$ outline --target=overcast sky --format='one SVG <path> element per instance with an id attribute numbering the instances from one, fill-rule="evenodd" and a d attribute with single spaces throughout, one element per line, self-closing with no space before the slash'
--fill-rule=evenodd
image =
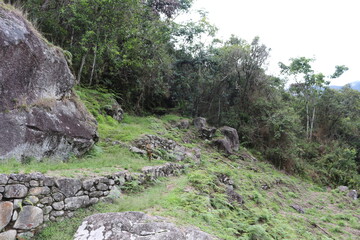
<path id="1" fill-rule="evenodd" d="M 300 57 L 317 58 L 313 65 L 315 71 L 329 75 L 333 73 L 336 65 L 345 65 L 351 69 L 340 78 L 332 81 L 332 85 L 343 85 L 350 82 L 360 81 L 360 68 L 359 64 L 360 52 L 360 0 L 236 0 L 194 0 L 193 9 L 202 9 L 208 12 L 209 21 L 219 28 L 218 37 L 226 40 L 232 33 L 250 42 L 255 36 L 259 36 L 262 43 L 271 48 L 271 56 L 269 60 L 269 73 L 277 75 L 279 71 L 277 65 L 279 61 L 287 63 L 289 58 Z M 193 13 L 184 18 L 191 18 Z"/>

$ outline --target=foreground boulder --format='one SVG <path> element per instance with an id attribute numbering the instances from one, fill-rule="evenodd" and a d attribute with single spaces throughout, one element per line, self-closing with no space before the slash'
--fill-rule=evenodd
<path id="1" fill-rule="evenodd" d="M 17 11 L 10 6 L 0 2 L 0 127 L 0 159 L 11 158 L 21 159 L 25 161 L 31 157 L 39 159 L 44 157 L 67 158 L 72 154 L 81 155 L 90 149 L 97 139 L 96 122 L 72 91 L 75 80 L 69 69 L 61 49 L 53 46 L 46 42 L 27 20 Z"/>
<path id="2" fill-rule="evenodd" d="M 178 227 L 172 223 L 166 222 L 164 218 L 146 215 L 145 213 L 139 212 L 123 212 L 121 213 L 114 213 L 96 214 L 89 217 L 85 218 L 75 234 L 74 239 L 79 240 L 93 239 L 100 240 L 126 240 L 130 239 L 135 240 L 145 239 L 158 240 L 206 240 L 217 239 L 207 234 L 193 228 L 182 228 Z"/>

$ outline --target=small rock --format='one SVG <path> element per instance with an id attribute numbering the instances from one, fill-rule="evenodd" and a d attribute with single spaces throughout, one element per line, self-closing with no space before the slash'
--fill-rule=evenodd
<path id="1" fill-rule="evenodd" d="M 306 212 L 302 209 L 303 208 L 298 205 L 291 205 L 291 207 L 297 211 L 302 214 L 303 214 Z"/>
<path id="2" fill-rule="evenodd" d="M 47 195 L 51 193 L 51 191 L 49 187 L 45 186 L 43 187 L 34 187 L 30 188 L 29 195 L 37 196 L 40 195 Z"/>
<path id="3" fill-rule="evenodd" d="M 39 186 L 39 182 L 35 180 L 31 180 L 30 182 L 30 186 L 33 187 L 38 187 Z"/>
<path id="4" fill-rule="evenodd" d="M 11 220 L 11 219 L 13 212 L 13 204 L 14 203 L 6 201 L 8 202 L 0 202 L 0 231 L 5 227 L 8 225 Z"/>
<path id="5" fill-rule="evenodd" d="M 19 184 L 14 184 L 16 185 L 9 185 L 5 186 L 5 192 L 4 197 L 7 198 L 22 198 L 26 196 L 28 192 L 28 188 L 23 185 Z"/>
<path id="6" fill-rule="evenodd" d="M 0 185 L 6 185 L 8 181 L 9 178 L 8 175 L 4 174 L 0 174 Z"/>
<path id="7" fill-rule="evenodd" d="M 103 192 L 101 191 L 95 191 L 90 193 L 89 192 L 89 196 L 90 198 L 95 197 L 99 197 L 103 195 Z"/>
<path id="8" fill-rule="evenodd" d="M 43 211 L 44 215 L 47 215 L 48 214 L 53 210 L 51 206 L 48 206 L 44 207 Z"/>
<path id="9" fill-rule="evenodd" d="M 130 151 L 134 153 L 139 154 L 145 155 L 146 153 L 146 151 L 133 146 L 131 146 L 130 149 Z"/>
<path id="10" fill-rule="evenodd" d="M 40 208 L 32 206 L 24 206 L 21 211 L 20 210 L 19 216 L 14 225 L 14 228 L 17 229 L 27 230 L 34 229 L 43 223 L 43 212 Z"/>
<path id="11" fill-rule="evenodd" d="M 89 204 L 91 205 L 95 204 L 99 202 L 99 199 L 97 198 L 90 198 Z"/>
<path id="12" fill-rule="evenodd" d="M 67 215 L 67 217 L 71 218 L 74 217 L 75 213 L 73 212 L 68 212 Z"/>
<path id="13" fill-rule="evenodd" d="M 53 211 L 49 214 L 54 217 L 59 217 L 64 215 L 66 213 L 63 211 Z"/>
<path id="14" fill-rule="evenodd" d="M 29 197 L 25 199 L 24 204 L 30 205 L 34 205 L 39 202 L 39 198 L 38 198 L 35 196 L 29 196 Z"/>
<path id="15" fill-rule="evenodd" d="M 200 130 L 201 136 L 203 138 L 207 139 L 211 139 L 215 134 L 217 130 L 216 128 L 212 127 L 205 127 Z"/>
<path id="16" fill-rule="evenodd" d="M 339 186 L 337 189 L 341 192 L 347 192 L 348 191 L 348 187 L 346 186 Z"/>
<path id="17" fill-rule="evenodd" d="M 198 130 L 202 129 L 202 128 L 207 126 L 207 122 L 205 118 L 199 117 L 198 117 L 193 120 L 193 121 L 195 128 L 199 129 Z"/>
<path id="18" fill-rule="evenodd" d="M 112 117 L 116 120 L 120 122 L 123 118 L 124 116 L 124 112 L 120 105 L 116 102 L 115 102 L 110 106 L 105 106 L 103 109 L 105 110 L 106 114 Z"/>
<path id="19" fill-rule="evenodd" d="M 226 191 L 226 193 L 228 196 L 228 200 L 231 202 L 236 202 L 241 205 L 244 203 L 243 197 L 232 189 L 231 187 L 228 187 Z"/>
<path id="20" fill-rule="evenodd" d="M 65 201 L 65 210 L 75 210 L 79 208 L 84 207 L 89 205 L 89 196 L 82 196 L 78 197 L 74 197 L 66 198 Z"/>
<path id="21" fill-rule="evenodd" d="M 50 216 L 48 215 L 44 215 L 44 222 L 46 222 L 50 221 Z"/>
<path id="22" fill-rule="evenodd" d="M 84 192 L 80 190 L 80 191 L 77 192 L 75 196 L 80 196 L 84 195 Z"/>
<path id="23" fill-rule="evenodd" d="M 55 181 L 57 187 L 59 188 L 60 192 L 64 194 L 66 198 L 67 197 L 74 197 L 78 191 L 82 188 L 82 183 L 79 179 L 63 178 L 64 179 L 59 179 Z"/>
<path id="24" fill-rule="evenodd" d="M 15 230 L 11 230 L 1 233 L 0 234 L 0 240 L 15 240 L 16 238 L 17 231 Z"/>
<path id="25" fill-rule="evenodd" d="M 348 194 L 348 196 L 354 200 L 357 200 L 358 196 L 358 194 L 356 190 L 350 190 Z"/>
<path id="26" fill-rule="evenodd" d="M 14 210 L 20 208 L 22 205 L 23 200 L 21 199 L 14 199 Z"/>
<path id="27" fill-rule="evenodd" d="M 40 202 L 40 203 L 48 205 L 53 203 L 53 198 L 51 197 L 45 197 L 41 199 Z"/>
<path id="28" fill-rule="evenodd" d="M 61 210 L 64 209 L 65 205 L 63 201 L 59 202 L 56 202 L 52 204 L 53 209 L 57 210 Z"/>
<path id="29" fill-rule="evenodd" d="M 107 187 L 109 186 L 103 183 L 100 183 L 96 186 L 97 190 L 104 191 L 108 190 L 109 188 Z"/>
<path id="30" fill-rule="evenodd" d="M 55 183 L 54 178 L 50 177 L 45 177 L 43 183 L 45 186 L 51 187 L 55 185 Z"/>
<path id="31" fill-rule="evenodd" d="M 9 184 L 11 179 L 12 181 L 20 183 L 20 182 L 22 183 L 29 182 L 31 179 L 29 175 L 25 174 L 10 174 L 9 177 L 10 178 L 8 182 Z"/>
<path id="32" fill-rule="evenodd" d="M 14 210 L 12 218 L 12 221 L 16 221 L 18 217 L 18 212 L 15 210 Z"/>
<path id="33" fill-rule="evenodd" d="M 84 190 L 88 190 L 87 191 L 91 189 L 93 186 L 95 181 L 92 179 L 90 180 L 86 180 L 83 182 L 83 186 Z"/>
<path id="34" fill-rule="evenodd" d="M 183 119 L 181 120 L 175 124 L 175 128 L 176 127 L 180 129 L 189 129 L 190 125 L 190 121 L 186 119 Z"/>
<path id="35" fill-rule="evenodd" d="M 36 206 L 40 208 L 44 208 L 46 206 L 40 203 L 36 205 Z"/>
<path id="36" fill-rule="evenodd" d="M 36 173 L 30 173 L 29 175 L 32 180 L 40 180 L 38 181 L 43 180 L 45 179 L 45 177 L 42 173 L 38 172 L 34 172 Z"/>
<path id="37" fill-rule="evenodd" d="M 65 198 L 65 196 L 61 193 L 54 193 L 52 196 L 55 201 L 63 201 Z"/>

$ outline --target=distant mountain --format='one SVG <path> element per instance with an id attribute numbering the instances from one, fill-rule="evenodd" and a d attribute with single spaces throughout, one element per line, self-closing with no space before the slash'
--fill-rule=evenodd
<path id="1" fill-rule="evenodd" d="M 360 91 L 360 81 L 357 81 L 350 83 L 350 85 L 352 89 Z M 337 89 L 338 90 L 342 88 L 343 86 L 330 85 L 329 87 L 333 89 Z"/>

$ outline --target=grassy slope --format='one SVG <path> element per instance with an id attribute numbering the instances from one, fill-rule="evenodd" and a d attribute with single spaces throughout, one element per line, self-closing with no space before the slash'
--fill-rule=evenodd
<path id="1" fill-rule="evenodd" d="M 359 220 L 360 214 L 358 201 L 352 201 L 335 190 L 329 191 L 317 186 L 283 174 L 275 170 L 269 165 L 264 163 L 225 159 L 214 152 L 203 157 L 203 164 L 191 170 L 185 175 L 162 180 L 149 187 L 143 192 L 132 194 L 124 194 L 115 204 L 101 203 L 90 209 L 79 212 L 76 218 L 59 223 L 53 223 L 38 235 L 38 239 L 60 240 L 71 239 L 74 233 L 84 217 L 98 212 L 143 211 L 151 214 L 164 216 L 181 225 L 193 225 L 222 239 L 341 239 L 357 239 L 360 233 L 360 227 Z M 225 173 L 233 179 L 237 187 L 236 191 L 244 197 L 245 203 L 242 207 L 228 201 L 222 185 L 218 183 L 216 176 L 219 173 Z M 298 213 L 289 206 L 292 204 L 299 204 L 304 208 L 305 214 Z M 270 186 L 268 190 L 261 189 L 266 184 Z M 64 230 L 59 233 L 59 228 Z"/>
<path id="2" fill-rule="evenodd" d="M 152 117 L 138 117 L 126 116 L 123 122 L 119 123 L 108 117 L 101 115 L 101 106 L 111 103 L 111 94 L 90 90 L 80 89 L 78 93 L 98 121 L 101 140 L 108 138 L 110 141 L 101 141 L 91 154 L 82 159 L 72 159 L 69 163 L 39 164 L 18 165 L 25 171 L 41 170 L 48 173 L 55 174 L 61 169 L 62 174 L 77 175 L 85 175 L 102 174 L 115 171 L 121 168 L 127 168 L 135 171 L 149 163 L 146 159 L 130 153 L 127 149 L 112 145 L 111 142 L 116 140 L 127 142 L 135 139 L 144 133 L 157 134 L 171 138 L 188 146 L 196 146 L 202 148 L 202 159 L 201 164 L 192 168 L 184 175 L 161 180 L 139 193 L 125 194 L 115 203 L 101 203 L 89 209 L 78 211 L 75 218 L 59 223 L 52 223 L 37 235 L 37 239 L 58 240 L 72 239 L 74 233 L 84 217 L 98 212 L 143 211 L 151 214 L 164 216 L 179 224 L 196 226 L 223 239 L 357 239 L 360 234 L 360 219 L 359 201 L 352 201 L 335 190 L 329 190 L 287 175 L 274 169 L 271 165 L 259 161 L 254 162 L 246 158 L 242 160 L 238 157 L 226 158 L 212 148 L 204 141 L 196 138 L 191 129 L 187 131 L 171 128 L 169 122 L 180 118 L 172 115 L 160 118 Z M 218 174 L 225 174 L 233 180 L 237 191 L 244 199 L 245 203 L 241 206 L 228 200 L 225 190 L 225 186 L 218 181 Z M 298 204 L 304 208 L 306 214 L 300 214 L 290 207 L 291 204 Z M 7 173 L 13 170 L 10 163 L 7 168 Z M 164 161 L 153 161 L 152 164 L 159 164 Z M 246 149 L 240 150 L 248 154 Z M 7 167 L 2 166 L 1 172 Z M 263 190 L 266 185 L 268 190 Z"/>
<path id="3" fill-rule="evenodd" d="M 136 139 L 143 134 L 160 134 L 165 137 L 170 137 L 177 141 L 176 133 L 171 133 L 172 130 L 167 130 L 163 120 L 167 121 L 172 120 L 180 119 L 180 117 L 174 116 L 166 116 L 161 119 L 153 117 L 148 117 L 144 118 L 126 115 L 121 124 L 111 117 L 104 115 L 104 106 L 113 104 L 114 94 L 86 89 L 78 89 L 77 93 L 90 111 L 96 118 L 98 122 L 98 129 L 101 140 L 87 155 L 81 158 L 74 157 L 65 162 L 61 162 L 57 160 L 52 160 L 44 159 L 41 163 L 29 158 L 25 165 L 15 160 L 10 159 L 4 164 L 0 164 L 0 173 L 20 173 L 41 172 L 48 175 L 75 177 L 90 177 L 95 175 L 108 174 L 119 171 L 122 169 L 127 169 L 133 171 L 139 171 L 142 167 L 150 165 L 157 165 L 165 163 L 161 160 L 153 160 L 150 164 L 146 158 L 132 153 L 126 148 L 111 143 L 116 140 L 124 143 L 128 143 Z M 107 138 L 109 142 L 105 141 Z"/>

